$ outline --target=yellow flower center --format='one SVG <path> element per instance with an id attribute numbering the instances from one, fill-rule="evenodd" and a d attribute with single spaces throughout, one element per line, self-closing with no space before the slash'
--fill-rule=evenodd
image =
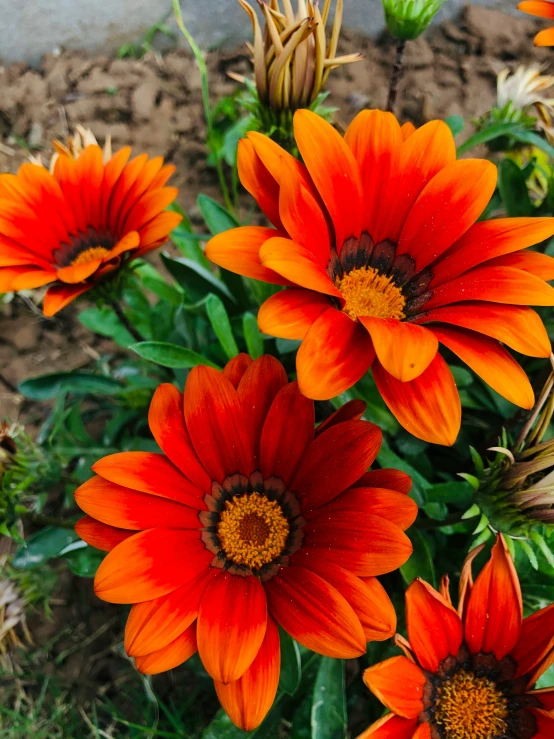
<path id="1" fill-rule="evenodd" d="M 341 278 L 337 278 L 335 283 L 346 302 L 343 311 L 354 320 L 359 316 L 370 316 L 382 318 L 390 318 L 401 319 L 405 317 L 404 310 L 406 302 L 400 288 L 396 286 L 392 278 L 381 274 L 375 269 L 371 267 L 363 267 L 352 270 Z"/>
<path id="2" fill-rule="evenodd" d="M 217 531 L 221 547 L 228 559 L 239 565 L 245 565 L 253 569 L 259 569 L 277 558 L 284 550 L 290 529 L 289 524 L 279 504 L 258 493 L 252 493 L 235 497 L 225 503 L 225 509 L 220 515 Z"/>
<path id="3" fill-rule="evenodd" d="M 109 250 L 103 247 L 99 246 L 90 247 L 79 253 L 77 257 L 71 261 L 71 265 L 74 266 L 80 264 L 87 263 L 97 259 L 100 259 L 106 256 L 109 252 Z"/>
<path id="4" fill-rule="evenodd" d="M 446 739 L 496 739 L 504 736 L 507 729 L 508 701 L 491 680 L 461 670 L 439 688 L 436 706 L 435 721 L 444 730 Z"/>

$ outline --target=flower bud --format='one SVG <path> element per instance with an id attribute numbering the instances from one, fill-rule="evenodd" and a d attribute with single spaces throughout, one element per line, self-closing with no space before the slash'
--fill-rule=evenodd
<path id="1" fill-rule="evenodd" d="M 391 36 L 400 41 L 412 40 L 420 36 L 427 28 L 446 0 L 383 0 L 386 24 Z"/>

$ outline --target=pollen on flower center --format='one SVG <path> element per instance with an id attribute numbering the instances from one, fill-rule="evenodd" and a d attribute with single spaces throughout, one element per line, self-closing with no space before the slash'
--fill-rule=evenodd
<path id="1" fill-rule="evenodd" d="M 225 510 L 220 514 L 217 531 L 221 547 L 228 559 L 239 565 L 244 565 L 255 570 L 260 568 L 276 559 L 284 550 L 290 530 L 289 523 L 277 501 L 271 501 L 265 496 L 255 492 L 250 494 L 236 496 L 225 503 Z"/>
<path id="2" fill-rule="evenodd" d="M 74 266 L 80 264 L 87 263 L 97 259 L 100 259 L 106 256 L 109 252 L 109 250 L 103 247 L 99 246 L 93 246 L 95 247 L 90 247 L 79 253 L 78 256 L 71 261 L 71 265 Z"/>
<path id="3" fill-rule="evenodd" d="M 508 713 L 508 700 L 499 690 L 494 682 L 489 679 L 461 670 L 438 688 L 438 697 L 436 702 L 435 721 L 444 731 L 445 739 L 499 739 L 504 736 L 508 727 L 506 720 Z"/>
<path id="4" fill-rule="evenodd" d="M 337 278 L 335 283 L 346 302 L 343 311 L 354 320 L 359 316 L 371 316 L 381 318 L 390 318 L 401 319 L 405 317 L 404 309 L 406 300 L 398 286 L 394 283 L 393 278 L 380 274 L 374 267 L 362 267 L 351 270 L 341 278 Z"/>

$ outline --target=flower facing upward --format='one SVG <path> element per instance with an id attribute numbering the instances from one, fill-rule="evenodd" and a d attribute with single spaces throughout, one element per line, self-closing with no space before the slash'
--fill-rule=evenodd
<path id="1" fill-rule="evenodd" d="M 406 618 L 409 642 L 401 637 L 396 638 L 406 655 L 392 658 L 368 668 L 364 674 L 365 685 L 392 711 L 360 735 L 357 739 L 547 739 L 554 736 L 554 687 L 533 691 L 535 682 L 554 663 L 554 603 L 522 620 L 521 591 L 516 571 L 503 539 L 499 536 L 492 550 L 491 557 L 473 585 L 470 563 L 483 547 L 472 550 L 468 556 L 461 576 L 458 612 L 453 608 L 449 595 L 447 577 L 443 581 L 440 594 L 422 580 L 413 581 L 406 594 Z"/>
<path id="2" fill-rule="evenodd" d="M 550 0 L 525 0 L 518 4 L 517 8 L 527 14 L 540 17 L 554 20 L 554 3 Z M 535 45 L 540 46 L 554 46 L 554 26 L 541 31 L 535 36 L 534 41 Z"/>
<path id="3" fill-rule="evenodd" d="M 288 380 L 281 364 L 269 355 L 254 361 L 241 354 L 220 371 L 205 367 L 194 368 L 187 379 L 184 396 L 171 384 L 158 387 L 149 412 L 150 429 L 165 454 L 133 452 L 110 455 L 93 466 L 97 476 L 76 491 L 77 504 L 88 514 L 76 527 L 82 538 L 93 546 L 110 551 L 94 578 L 96 595 L 109 602 L 134 604 L 126 626 L 125 646 L 140 671 L 151 674 L 167 670 L 187 660 L 197 649 L 222 703 L 234 722 L 245 730 L 257 727 L 271 706 L 279 680 L 280 658 L 277 623 L 307 648 L 330 657 L 349 658 L 364 654 L 367 640 L 385 640 L 395 632 L 395 610 L 375 576 L 394 570 L 408 559 L 412 547 L 404 532 L 416 516 L 417 506 L 407 495 L 410 478 L 395 470 L 366 471 L 378 452 L 382 436 L 376 425 L 360 420 L 365 404 L 355 401 L 344 406 L 314 431 L 314 405 Z"/>
<path id="4" fill-rule="evenodd" d="M 219 235 L 209 242 L 205 253 L 216 264 L 252 278 L 288 286 L 261 305 L 258 319 L 261 331 L 278 337 L 303 340 L 296 359 L 300 391 L 313 399 L 328 399 L 350 388 L 372 366 L 375 382 L 389 408 L 412 434 L 434 443 L 453 444 L 460 426 L 460 403 L 454 380 L 443 358 L 437 352 L 439 342 L 459 357 L 498 392 L 524 409 L 533 406 L 533 393 L 527 377 L 502 344 L 530 356 L 549 357 L 551 348 L 542 320 L 527 305 L 554 305 L 554 290 L 544 281 L 554 278 L 554 258 L 522 249 L 554 235 L 554 218 L 508 218 L 476 223 L 493 193 L 496 182 L 496 167 L 486 160 L 456 160 L 454 140 L 446 124 L 435 120 L 416 130 L 407 123 L 401 128 L 392 114 L 375 110 L 359 113 L 342 138 L 334 128 L 306 109 L 295 114 L 295 136 L 304 164 L 299 163 L 266 137 L 253 132 L 240 142 L 239 167 L 241 181 L 276 228 L 241 227 Z"/>
<path id="5" fill-rule="evenodd" d="M 163 243 L 181 218 L 177 213 L 163 211 L 177 196 L 177 189 L 164 186 L 175 169 L 171 166 L 165 166 L 161 157 L 149 160 L 145 153 L 129 161 L 131 149 L 126 147 L 104 160 L 102 149 L 83 136 L 84 148 L 76 145 L 81 139 L 77 136 L 69 148 L 58 144 L 51 172 L 39 163 L 24 163 L 16 174 L 0 175 L 0 293 L 49 286 L 44 301 L 44 314 L 50 317 L 77 297 L 101 282 L 112 277 L 130 260 L 142 256 Z"/>

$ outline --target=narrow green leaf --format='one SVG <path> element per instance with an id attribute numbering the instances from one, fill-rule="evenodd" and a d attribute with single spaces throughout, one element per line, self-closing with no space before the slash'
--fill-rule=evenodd
<path id="1" fill-rule="evenodd" d="M 478 490 L 480 484 L 478 478 L 468 473 L 458 473 L 458 476 L 462 478 L 468 482 L 475 490 Z"/>
<path id="2" fill-rule="evenodd" d="M 58 397 L 63 393 L 73 393 L 79 395 L 91 394 L 104 395 L 115 395 L 122 390 L 121 384 L 112 378 L 79 371 L 63 372 L 43 375 L 23 381 L 19 386 L 20 393 L 31 400 L 47 400 Z"/>
<path id="3" fill-rule="evenodd" d="M 26 569 L 39 566 L 51 559 L 59 555 L 67 546 L 79 538 L 73 529 L 68 529 L 48 526 L 31 536 L 25 543 L 18 548 L 11 562 L 13 566 L 19 569 Z"/>
<path id="4" fill-rule="evenodd" d="M 451 130 L 453 136 L 455 137 L 463 131 L 464 127 L 464 120 L 462 116 L 458 115 L 451 115 L 445 118 L 445 122 Z"/>
<path id="5" fill-rule="evenodd" d="M 550 566 L 554 568 L 554 554 L 544 540 L 544 539 L 539 533 L 535 531 L 531 531 L 530 536 L 531 540 L 538 546 Z"/>
<path id="6" fill-rule="evenodd" d="M 432 584 L 436 588 L 436 577 L 432 551 L 429 539 L 425 533 L 412 528 L 408 533 L 407 533 L 413 545 L 413 552 L 408 561 L 400 568 L 401 574 L 406 584 L 409 585 L 417 576 Z"/>
<path id="7" fill-rule="evenodd" d="M 121 346 L 127 347 L 135 341 L 132 336 L 122 324 L 112 309 L 107 307 L 103 308 L 92 307 L 81 312 L 78 317 L 80 322 L 91 331 L 102 336 L 110 338 Z"/>
<path id="8" fill-rule="evenodd" d="M 512 122 L 507 123 L 501 123 L 495 124 L 473 135 L 457 148 L 457 154 L 459 156 L 477 146 L 505 135 L 516 135 L 524 130 L 520 124 Z"/>
<path id="9" fill-rule="evenodd" d="M 536 555 L 534 551 L 527 541 L 522 539 L 517 541 L 528 558 L 531 565 L 533 569 L 538 570 L 539 566 L 538 561 Z"/>
<path id="10" fill-rule="evenodd" d="M 526 178 L 524 173 L 516 163 L 509 159 L 503 159 L 500 163 L 498 169 L 498 188 L 503 202 L 507 212 L 510 217 L 528 217 L 532 215 L 534 208 L 531 202 L 526 182 Z"/>
<path id="11" fill-rule="evenodd" d="M 256 317 L 251 312 L 246 312 L 243 316 L 243 332 L 248 352 L 253 359 L 260 357 L 263 354 L 264 350 L 263 336 L 259 330 Z"/>
<path id="12" fill-rule="evenodd" d="M 301 666 L 301 657 L 298 645 L 286 631 L 279 627 L 280 636 L 281 658 L 281 667 L 279 683 L 279 689 L 290 695 L 294 695 L 300 684 L 302 675 Z"/>
<path id="13" fill-rule="evenodd" d="M 205 357 L 190 349 L 166 342 L 148 341 L 133 344 L 130 348 L 142 358 L 168 368 L 177 369 L 189 369 L 200 364 L 220 369 L 218 365 Z"/>
<path id="14" fill-rule="evenodd" d="M 201 265 L 189 259 L 181 258 L 172 258 L 165 254 L 162 254 L 162 260 L 167 269 L 181 286 L 185 292 L 185 296 L 188 303 L 196 303 L 204 299 L 207 294 L 215 290 L 227 299 L 230 305 L 236 302 L 234 297 L 229 290 L 227 286 L 210 271 Z"/>
<path id="15" fill-rule="evenodd" d="M 312 739 L 344 739 L 346 735 L 347 723 L 344 667 L 344 661 L 322 656 L 314 687 L 311 714 Z"/>
<path id="16" fill-rule="evenodd" d="M 238 226 L 239 224 L 235 218 L 222 206 L 210 197 L 204 194 L 198 194 L 197 203 L 208 229 L 213 236 Z"/>
<path id="17" fill-rule="evenodd" d="M 232 329 L 228 314 L 222 301 L 213 293 L 207 296 L 206 305 L 206 309 L 209 320 L 216 335 L 228 359 L 230 359 L 239 353 L 238 347 L 234 338 Z"/>
<path id="18" fill-rule="evenodd" d="M 538 133 L 525 129 L 521 129 L 512 134 L 515 139 L 520 142 L 535 146 L 548 154 L 552 158 L 554 158 L 554 147 L 544 138 Z"/>

